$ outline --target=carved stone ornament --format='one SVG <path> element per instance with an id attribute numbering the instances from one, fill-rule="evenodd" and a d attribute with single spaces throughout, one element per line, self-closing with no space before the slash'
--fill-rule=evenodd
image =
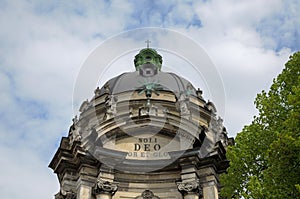
<path id="1" fill-rule="evenodd" d="M 75 118 L 71 121 L 73 121 L 73 123 L 70 128 L 69 133 L 70 144 L 72 145 L 74 141 L 81 141 L 81 137 L 80 132 L 79 134 L 80 129 L 78 125 L 78 119 L 76 115 Z"/>
<path id="2" fill-rule="evenodd" d="M 139 108 L 139 116 L 151 116 L 149 115 L 153 116 L 157 116 L 158 114 L 158 108 L 156 106 L 152 105 L 148 106 L 143 106 Z"/>
<path id="3" fill-rule="evenodd" d="M 189 97 L 186 93 L 182 92 L 179 97 L 178 101 L 177 102 L 177 107 L 180 111 L 181 116 L 187 119 L 191 118 L 190 117 L 189 102 Z"/>
<path id="4" fill-rule="evenodd" d="M 107 94 L 111 93 L 110 92 L 110 87 L 108 83 L 107 82 L 104 86 L 105 92 Z"/>
<path id="5" fill-rule="evenodd" d="M 189 83 L 186 85 L 186 92 L 185 90 L 186 96 L 190 96 L 193 92 L 196 92 L 196 89 L 191 85 L 193 84 Z"/>
<path id="6" fill-rule="evenodd" d="M 199 193 L 200 197 L 202 194 L 202 190 L 199 184 L 199 180 L 192 180 L 194 181 L 184 182 L 177 182 L 178 189 L 182 194 L 193 193 Z"/>
<path id="7" fill-rule="evenodd" d="M 64 199 L 66 197 L 64 196 L 60 193 L 59 193 L 55 195 L 55 199 Z"/>
<path id="8" fill-rule="evenodd" d="M 154 193 L 150 190 L 146 190 L 140 195 L 142 196 L 138 196 L 134 199 L 161 199 L 159 197 L 154 195 Z"/>
<path id="9" fill-rule="evenodd" d="M 101 180 L 98 180 L 96 185 L 93 191 L 93 192 L 95 195 L 103 193 L 111 193 L 109 194 L 114 195 L 118 188 L 117 184 L 116 182 L 112 182 L 106 181 L 99 179 Z"/>
<path id="10" fill-rule="evenodd" d="M 229 144 L 229 142 L 227 134 L 225 127 L 224 127 L 221 133 L 219 134 L 217 142 L 218 141 L 222 141 L 220 142 L 224 145 L 222 146 L 228 146 Z"/>
<path id="11" fill-rule="evenodd" d="M 218 119 L 214 118 L 213 117 L 210 123 L 210 127 L 209 125 L 210 129 L 212 129 L 215 133 L 220 134 L 222 132 L 223 128 L 223 120 L 219 117 Z"/>
<path id="12" fill-rule="evenodd" d="M 101 91 L 99 87 L 97 87 L 94 92 L 95 96 L 95 98 L 100 96 L 100 91 Z"/>
<path id="13" fill-rule="evenodd" d="M 196 94 L 199 99 L 203 99 L 203 95 L 202 97 L 203 92 L 199 87 L 196 92 Z"/>
<path id="14" fill-rule="evenodd" d="M 81 113 L 87 110 L 90 106 L 91 105 L 89 101 L 87 100 L 85 100 L 81 105 L 79 109 L 79 110 Z"/>
<path id="15" fill-rule="evenodd" d="M 106 110 L 105 119 L 109 119 L 115 116 L 116 116 L 117 112 L 117 102 L 118 100 L 116 96 L 110 95 L 108 96 L 107 97 L 105 103 Z"/>
<path id="16" fill-rule="evenodd" d="M 129 112 L 129 117 L 132 118 L 133 116 L 133 109 L 134 111 L 133 107 L 130 107 Z"/>
<path id="17" fill-rule="evenodd" d="M 76 193 L 69 191 L 65 191 L 61 190 L 58 194 L 55 195 L 55 199 L 76 199 Z"/>
<path id="18" fill-rule="evenodd" d="M 66 195 L 65 199 L 76 199 L 76 194 L 72 192 L 67 192 Z"/>

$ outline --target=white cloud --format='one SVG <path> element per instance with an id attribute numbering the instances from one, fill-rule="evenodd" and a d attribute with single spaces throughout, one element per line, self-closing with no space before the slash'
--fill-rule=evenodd
<path id="1" fill-rule="evenodd" d="M 201 20 L 204 28 L 193 27 L 186 29 L 183 27 L 179 30 L 189 35 L 199 43 L 207 52 L 218 69 L 223 79 L 224 85 L 226 92 L 226 111 L 225 124 L 231 135 L 234 135 L 242 129 L 243 125 L 250 123 L 256 111 L 253 103 L 256 95 L 264 89 L 267 90 L 272 83 L 272 79 L 280 73 L 291 52 L 290 48 L 283 48 L 279 50 L 268 48 L 267 42 L 276 42 L 275 38 L 269 37 L 268 39 L 259 33 L 256 28 L 262 20 L 277 13 L 283 5 L 281 1 L 233 1 L 230 3 L 223 1 L 211 1 L 203 2 L 197 1 L 194 5 L 195 12 Z M 268 9 L 265 8 L 268 4 Z"/>
<path id="2" fill-rule="evenodd" d="M 231 135 L 235 135 L 245 124 L 249 123 L 256 112 L 253 104 L 254 96 L 263 89 L 268 89 L 274 77 L 280 72 L 291 53 L 295 50 L 299 50 L 299 39 L 300 15 L 297 9 L 299 1 L 260 0 L 250 1 L 214 1 L 188 1 L 184 3 L 180 1 L 163 2 L 142 1 L 138 3 L 134 1 L 91 1 L 83 3 L 79 1 L 51 1 L 47 2 L 31 1 L 1 1 L 0 24 L 0 145 L 0 156 L 5 157 L 0 160 L 1 168 L 0 190 L 4 198 L 52 198 L 58 187 L 56 178 L 47 167 L 47 165 L 56 149 L 60 137 L 67 134 L 67 130 L 72 116 L 72 96 L 73 88 L 80 66 L 95 46 L 105 39 L 130 27 L 153 26 L 171 28 L 186 34 L 202 45 L 218 69 L 223 79 L 227 97 L 227 102 L 225 123 Z M 200 20 L 202 26 L 187 24 L 196 17 Z M 27 190 L 24 195 L 24 191 L 16 191 L 16 187 L 22 187 Z M 115 75 L 117 71 L 107 71 Z M 93 92 L 85 97 L 90 98 Z M 108 49 L 107 53 L 115 51 Z M 127 58 L 123 60 L 133 60 Z M 133 67 L 131 62 L 129 67 Z"/>
<path id="3" fill-rule="evenodd" d="M 21 146 L 16 145 L 9 147 L 0 147 L 0 154 L 2 158 L 0 160 L 1 167 L 0 174 L 1 178 L 0 183 L 0 190 L 3 198 L 49 198 L 47 199 L 53 198 L 54 193 L 58 192 L 59 188 L 58 182 L 55 176 L 51 174 L 53 172 L 49 169 L 47 169 L 47 165 L 38 158 L 32 151 L 25 148 Z"/>

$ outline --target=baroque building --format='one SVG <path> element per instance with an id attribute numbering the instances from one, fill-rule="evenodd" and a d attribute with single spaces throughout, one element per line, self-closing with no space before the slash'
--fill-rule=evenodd
<path id="1" fill-rule="evenodd" d="M 148 47 L 143 49 L 135 56 L 134 63 L 136 71 L 122 74 L 110 80 L 101 88 L 97 87 L 92 98 L 82 103 L 79 116 L 74 118 L 67 137 L 62 138 L 58 149 L 49 165 L 57 175 L 61 190 L 55 195 L 55 199 L 193 199 L 218 199 L 220 190 L 219 175 L 227 170 L 229 165 L 226 155 L 226 148 L 234 142 L 232 138 L 228 138 L 226 130 L 216 112 L 216 108 L 213 103 L 203 99 L 201 90 L 196 88 L 188 81 L 176 74 L 161 71 L 162 65 L 162 57 L 153 49 Z"/>

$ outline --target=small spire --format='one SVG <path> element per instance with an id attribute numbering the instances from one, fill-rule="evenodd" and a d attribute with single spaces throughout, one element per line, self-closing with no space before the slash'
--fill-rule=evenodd
<path id="1" fill-rule="evenodd" d="M 149 39 L 144 42 L 147 43 L 147 48 L 149 48 L 149 45 L 151 42 Z"/>

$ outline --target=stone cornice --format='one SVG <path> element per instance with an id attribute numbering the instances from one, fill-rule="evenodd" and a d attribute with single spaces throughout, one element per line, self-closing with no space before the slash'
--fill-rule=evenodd
<path id="1" fill-rule="evenodd" d="M 58 173 L 61 174 L 68 170 L 77 172 L 83 164 L 88 164 L 97 166 L 100 163 L 88 153 L 80 146 L 80 142 L 75 142 L 71 145 L 68 144 L 69 142 L 68 138 L 64 137 L 63 137 L 61 141 L 60 146 L 54 156 L 49 165 L 50 168 L 54 170 L 54 173 Z"/>

